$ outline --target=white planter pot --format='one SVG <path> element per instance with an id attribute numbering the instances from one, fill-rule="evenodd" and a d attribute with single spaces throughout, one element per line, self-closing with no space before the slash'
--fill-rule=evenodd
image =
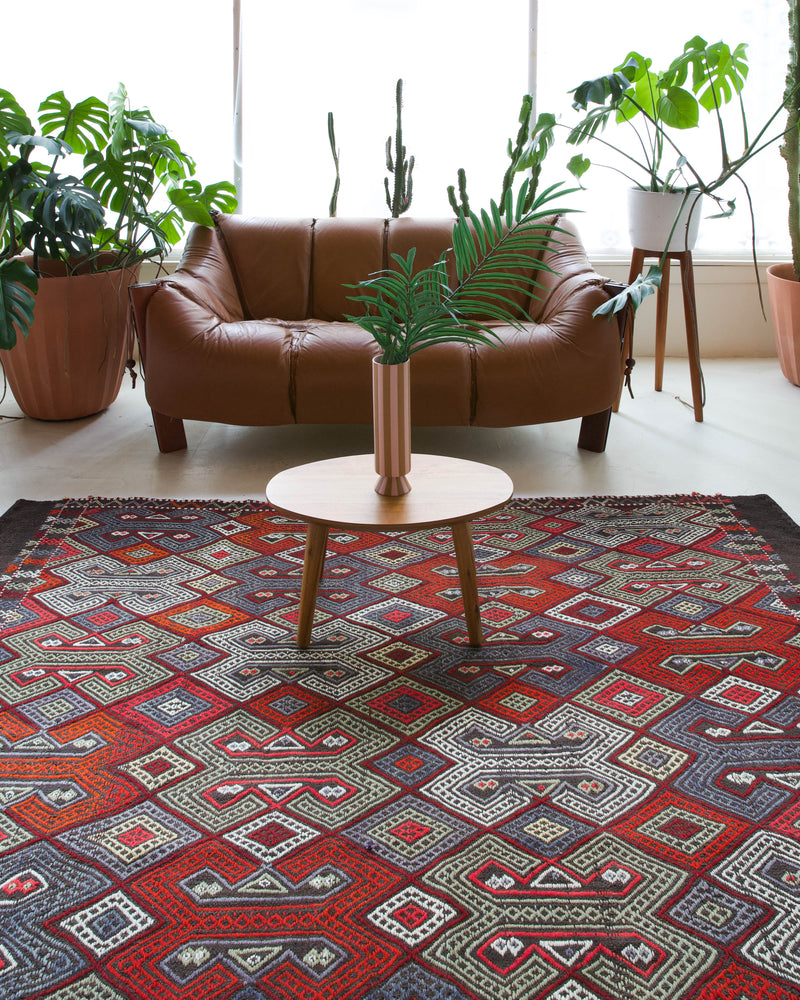
<path id="1" fill-rule="evenodd" d="M 661 193 L 632 188 L 628 190 L 628 208 L 629 230 L 632 247 L 659 253 L 666 249 L 673 252 L 693 249 L 696 243 L 701 214 L 700 193 L 693 193 L 687 200 L 682 192 Z M 668 239 L 674 223 L 672 238 Z"/>

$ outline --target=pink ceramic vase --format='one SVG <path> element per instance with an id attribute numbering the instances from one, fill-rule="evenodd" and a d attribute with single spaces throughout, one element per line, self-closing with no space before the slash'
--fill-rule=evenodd
<path id="1" fill-rule="evenodd" d="M 400 496 L 409 492 L 411 487 L 406 477 L 411 467 L 410 419 L 410 361 L 399 364 L 381 364 L 377 359 L 373 359 L 372 370 L 375 468 L 379 478 L 374 491 L 385 496 Z"/>

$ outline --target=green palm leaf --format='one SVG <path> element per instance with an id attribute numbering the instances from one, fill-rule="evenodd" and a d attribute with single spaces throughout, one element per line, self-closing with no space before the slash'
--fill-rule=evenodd
<path id="1" fill-rule="evenodd" d="M 14 347 L 17 341 L 17 336 L 20 332 L 26 337 L 33 320 L 36 293 L 38 289 L 38 280 L 29 267 L 20 260 L 0 261 L 0 349 L 8 350 Z"/>
<path id="2" fill-rule="evenodd" d="M 515 200 L 509 189 L 502 207 L 494 202 L 479 214 L 460 210 L 451 235 L 457 285 L 451 289 L 447 271 L 447 252 L 432 265 L 414 274 L 415 249 L 406 256 L 391 255 L 396 266 L 349 286 L 357 292 L 348 298 L 364 307 L 365 315 L 344 317 L 369 332 L 380 346 L 382 363 L 399 363 L 433 343 L 454 342 L 492 345 L 499 341 L 493 325 L 499 323 L 521 328 L 518 304 L 511 295 L 532 292 L 539 286 L 534 274 L 551 269 L 540 260 L 541 254 L 552 245 L 559 231 L 551 217 L 569 210 L 552 208 L 550 203 L 558 196 L 572 193 L 554 185 L 534 197 L 527 179 L 522 185 Z"/>

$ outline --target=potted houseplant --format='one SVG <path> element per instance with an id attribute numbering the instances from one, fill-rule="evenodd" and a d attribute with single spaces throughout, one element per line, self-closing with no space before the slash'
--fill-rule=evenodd
<path id="1" fill-rule="evenodd" d="M 654 201 L 662 219 L 661 232 L 636 229 L 631 235 L 633 246 L 656 252 L 691 249 L 702 196 L 713 198 L 720 208 L 717 218 L 733 214 L 736 200 L 724 198 L 717 192 L 730 181 L 737 180 L 744 190 L 751 217 L 755 263 L 755 223 L 748 185 L 739 172 L 746 162 L 781 138 L 782 132 L 773 127 L 784 106 L 782 101 L 755 133 L 750 132 L 741 96 L 748 70 L 745 43 L 732 48 L 723 42 L 711 44 L 695 35 L 663 73 L 653 72 L 651 60 L 634 51 L 608 75 L 584 82 L 572 91 L 574 109 L 586 113 L 579 123 L 571 128 L 567 141 L 575 146 L 592 142 L 615 152 L 623 161 L 617 169 L 632 181 L 631 201 L 637 209 L 641 202 Z M 720 144 L 719 170 L 712 176 L 706 175 L 680 147 L 680 131 L 700 127 L 701 112 L 710 115 Z M 635 305 L 658 287 L 661 277 L 661 265 L 653 265 L 644 279 L 640 278 L 621 295 Z M 737 105 L 742 147 L 734 153 L 723 113 L 725 104 Z M 611 121 L 634 130 L 635 144 L 630 149 L 608 137 L 604 129 Z M 580 179 L 592 163 L 579 153 L 568 164 L 573 175 Z M 612 299 L 602 311 L 611 312 L 621 304 Z"/>
<path id="2" fill-rule="evenodd" d="M 767 269 L 770 300 L 778 355 L 782 372 L 789 381 L 800 386 L 800 89 L 800 16 L 797 0 L 788 0 L 790 40 L 790 55 L 786 81 L 785 99 L 787 108 L 787 126 L 781 151 L 787 165 L 789 201 L 789 228 L 792 251 L 792 262 L 773 265 Z"/>
<path id="3" fill-rule="evenodd" d="M 406 256 L 391 254 L 396 266 L 371 276 L 353 286 L 357 293 L 349 298 L 365 307 L 365 314 L 345 316 L 371 334 L 381 350 L 373 362 L 373 408 L 377 481 L 376 492 L 390 496 L 401 495 L 411 490 L 407 478 L 410 466 L 410 359 L 413 354 L 433 344 L 449 341 L 493 345 L 499 341 L 490 323 L 495 320 L 521 329 L 518 305 L 511 299 L 515 290 L 536 288 L 535 271 L 549 268 L 536 259 L 558 231 L 551 217 L 569 210 L 551 208 L 554 198 L 569 193 L 556 184 L 537 194 L 535 183 L 528 177 L 515 195 L 509 187 L 501 206 L 494 202 L 479 214 L 459 208 L 452 235 L 452 280 L 449 271 L 449 250 L 432 265 L 415 271 L 415 247 Z"/>
<path id="4" fill-rule="evenodd" d="M 27 415 L 45 419 L 66 419 L 89 415 L 107 407 L 117 395 L 127 359 L 128 304 L 127 286 L 138 279 L 139 264 L 149 260 L 161 262 L 171 246 L 180 239 L 187 221 L 212 225 L 211 207 L 230 211 L 236 205 L 233 186 L 226 181 L 203 188 L 195 178 L 195 163 L 146 109 L 132 109 L 122 84 L 105 102 L 92 96 L 72 106 L 61 91 L 50 95 L 40 105 L 36 125 L 8 91 L 0 91 L 0 340 L 3 365 L 18 403 Z M 81 177 L 61 170 L 62 166 L 82 156 Z"/>

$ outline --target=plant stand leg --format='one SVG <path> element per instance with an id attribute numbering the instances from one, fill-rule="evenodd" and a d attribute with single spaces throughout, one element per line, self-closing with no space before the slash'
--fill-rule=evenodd
<path id="1" fill-rule="evenodd" d="M 703 389 L 699 353 L 699 335 L 697 321 L 696 299 L 693 270 L 693 264 L 691 252 L 684 252 L 679 255 L 684 307 L 687 343 L 694 414 L 696 422 L 703 422 Z"/>
<path id="2" fill-rule="evenodd" d="M 328 533 L 328 525 L 311 522 L 308 526 L 301 590 L 297 635 L 297 645 L 302 648 L 307 647 L 310 642 L 318 588 L 322 573 L 324 563 Z"/>
<path id="3" fill-rule="evenodd" d="M 578 447 L 584 450 L 600 453 L 605 452 L 612 411 L 610 406 L 608 409 L 582 418 L 578 443 Z"/>
<path id="4" fill-rule="evenodd" d="M 173 418 L 151 410 L 153 422 L 160 451 L 164 453 L 185 449 L 187 445 L 183 421 L 178 418 Z"/>
<path id="5" fill-rule="evenodd" d="M 458 522 L 451 525 L 462 594 L 465 615 L 470 645 L 479 647 L 482 643 L 482 634 L 479 609 L 473 541 L 469 522 Z"/>
<path id="6" fill-rule="evenodd" d="M 663 263 L 661 284 L 657 292 L 655 344 L 655 370 L 654 387 L 656 391 L 662 391 L 666 336 L 669 295 L 670 267 L 670 260 L 666 259 Z"/>

